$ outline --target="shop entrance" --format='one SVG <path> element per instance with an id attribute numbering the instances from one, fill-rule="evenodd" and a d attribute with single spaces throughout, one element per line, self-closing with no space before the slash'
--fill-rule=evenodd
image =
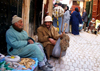
<path id="1" fill-rule="evenodd" d="M 30 9 L 29 22 L 29 36 L 32 36 L 36 34 L 38 32 L 36 32 L 38 27 L 41 25 L 41 21 L 42 11 L 42 6 L 43 0 L 38 0 L 40 1 L 36 0 L 31 0 L 30 5 Z"/>

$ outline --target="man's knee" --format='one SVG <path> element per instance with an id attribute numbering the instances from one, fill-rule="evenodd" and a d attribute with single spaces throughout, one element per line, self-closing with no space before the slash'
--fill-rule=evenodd
<path id="1" fill-rule="evenodd" d="M 53 54 L 52 53 L 54 46 L 50 44 L 48 44 L 45 48 L 45 54 L 46 54 L 48 59 L 51 57 L 49 56 Z"/>

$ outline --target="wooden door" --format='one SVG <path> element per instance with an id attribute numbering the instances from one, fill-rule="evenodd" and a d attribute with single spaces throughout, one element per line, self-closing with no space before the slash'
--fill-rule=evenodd
<path id="1" fill-rule="evenodd" d="M 42 11 L 42 4 L 43 0 L 38 0 L 40 1 L 36 0 L 30 0 L 30 7 L 29 20 L 29 36 L 32 37 L 37 33 L 37 28 L 41 25 L 41 21 Z"/>
<path id="2" fill-rule="evenodd" d="M 80 12 L 80 7 L 76 5 L 72 5 L 72 10 L 75 11 L 76 6 L 79 10 Z"/>
<path id="3" fill-rule="evenodd" d="M 89 14 L 90 8 L 90 2 L 88 0 L 86 3 L 86 10 L 87 14 Z"/>
<path id="4" fill-rule="evenodd" d="M 22 13 L 22 0 L 0 0 L 0 53 L 4 54 L 7 53 L 7 48 L 5 47 L 7 47 L 5 35 L 6 35 L 6 32 L 9 28 L 11 24 L 12 16 L 17 15 L 21 17 Z"/>
<path id="5" fill-rule="evenodd" d="M 96 20 L 97 16 L 97 12 L 98 8 L 97 10 L 98 6 L 98 0 L 93 0 L 93 7 L 92 14 L 92 18 L 95 18 Z"/>
<path id="6" fill-rule="evenodd" d="M 98 0 L 98 8 L 97 15 L 97 19 L 100 20 L 100 0 Z"/>

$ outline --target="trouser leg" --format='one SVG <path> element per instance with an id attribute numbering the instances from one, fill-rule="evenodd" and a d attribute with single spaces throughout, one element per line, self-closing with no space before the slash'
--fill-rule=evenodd
<path id="1" fill-rule="evenodd" d="M 57 19 L 55 17 L 53 20 L 53 26 L 56 27 L 57 27 Z"/>
<path id="2" fill-rule="evenodd" d="M 61 34 L 61 27 L 62 21 L 62 17 L 60 17 L 58 18 L 59 24 L 59 34 Z"/>
<path id="3" fill-rule="evenodd" d="M 84 22 L 84 32 L 86 29 L 86 22 Z"/>
<path id="4" fill-rule="evenodd" d="M 45 48 L 47 56 L 47 59 L 50 59 L 50 55 L 52 55 L 52 50 L 53 52 L 54 45 L 48 44 Z"/>
<path id="5" fill-rule="evenodd" d="M 40 45 L 38 45 L 41 50 L 44 54 L 44 58 L 43 61 L 39 62 L 39 65 L 40 67 L 45 65 L 45 63 L 47 60 L 47 59 L 42 46 Z"/>

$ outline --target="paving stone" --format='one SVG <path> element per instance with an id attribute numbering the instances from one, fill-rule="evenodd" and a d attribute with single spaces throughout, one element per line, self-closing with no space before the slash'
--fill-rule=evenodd
<path id="1" fill-rule="evenodd" d="M 64 69 L 65 68 L 65 64 L 61 64 L 63 65 L 60 65 L 60 68 Z"/>
<path id="2" fill-rule="evenodd" d="M 61 71 L 61 69 L 60 68 L 56 68 L 56 71 Z"/>
<path id="3" fill-rule="evenodd" d="M 58 68 L 60 67 L 60 64 L 56 64 L 55 67 Z"/>
<path id="4" fill-rule="evenodd" d="M 52 58 L 48 61 L 52 64 L 50 65 L 53 65 L 54 66 L 53 71 L 100 71 L 100 34 L 97 36 L 93 34 L 91 34 L 84 32 L 80 32 L 80 35 L 75 35 L 77 36 L 70 34 L 68 34 L 70 38 L 70 45 L 66 52 L 66 55 L 65 56 L 61 58 L 60 64 L 59 65 L 59 60 Z"/>
<path id="5" fill-rule="evenodd" d="M 69 67 L 71 66 L 67 65 L 66 64 L 65 69 L 69 70 L 71 68 Z"/>
<path id="6" fill-rule="evenodd" d="M 70 66 L 70 70 L 73 71 L 75 70 L 73 66 Z"/>
<path id="7" fill-rule="evenodd" d="M 61 69 L 61 71 L 68 71 L 65 69 Z"/>

